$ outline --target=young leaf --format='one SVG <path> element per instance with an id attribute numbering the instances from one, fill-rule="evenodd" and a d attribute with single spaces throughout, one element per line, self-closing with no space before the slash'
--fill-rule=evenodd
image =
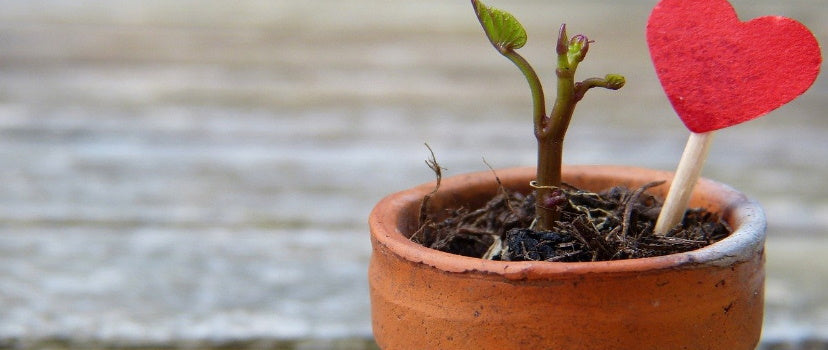
<path id="1" fill-rule="evenodd" d="M 504 11 L 490 7 L 477 0 L 471 0 L 478 18 L 489 40 L 496 49 L 502 53 L 518 49 L 524 46 L 527 40 L 527 35 L 525 29 L 514 16 Z"/>

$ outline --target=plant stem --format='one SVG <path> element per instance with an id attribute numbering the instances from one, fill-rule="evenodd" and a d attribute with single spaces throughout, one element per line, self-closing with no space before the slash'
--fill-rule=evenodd
<path id="1" fill-rule="evenodd" d="M 556 70 L 557 84 L 557 96 L 550 116 L 542 118 L 540 123 L 536 125 L 536 137 L 538 141 L 538 162 L 536 186 L 536 230 L 551 230 L 559 217 L 558 205 L 561 199 L 558 189 L 562 184 L 561 178 L 562 164 L 562 150 L 565 136 L 574 112 L 576 105 L 584 96 L 587 91 L 596 87 L 600 87 L 615 90 L 620 89 L 625 84 L 625 79 L 619 75 L 609 74 L 604 78 L 590 78 L 580 82 L 575 82 L 575 72 L 579 63 L 583 61 L 589 49 L 589 39 L 583 35 L 575 35 L 571 39 L 567 37 L 565 24 L 560 27 L 556 49 L 558 66 Z"/>
<path id="2" fill-rule="evenodd" d="M 532 92 L 533 108 L 534 131 L 538 144 L 538 154 L 536 187 L 536 215 L 539 219 L 536 224 L 536 228 L 541 229 L 551 228 L 553 223 L 559 217 L 555 206 L 544 205 L 544 201 L 551 196 L 554 187 L 559 187 L 561 183 L 561 171 L 563 138 L 572 113 L 572 109 L 566 110 L 574 92 L 574 83 L 570 75 L 568 82 L 563 82 L 559 75 L 558 96 L 551 118 L 546 116 L 545 105 L 545 99 L 541 83 L 536 73 L 526 60 L 516 52 L 512 50 L 505 50 L 501 53 L 513 62 L 521 71 L 526 78 Z M 561 85 L 570 85 L 562 90 Z M 562 99 L 562 94 L 568 96 Z"/>
<path id="3" fill-rule="evenodd" d="M 534 108 L 533 115 L 535 134 L 538 144 L 538 156 L 536 186 L 536 215 L 538 219 L 535 227 L 540 230 L 550 229 L 559 216 L 557 207 L 546 204 L 548 198 L 553 195 L 554 189 L 561 186 L 562 153 L 565 134 L 571 120 L 577 100 L 575 94 L 576 90 L 574 78 L 574 73 L 570 68 L 568 62 L 556 70 L 558 79 L 557 96 L 551 115 L 547 118 L 545 110 L 545 100 L 542 85 L 536 73 L 526 60 L 516 52 L 512 50 L 503 50 L 502 54 L 513 62 L 521 71 L 526 78 L 531 90 Z"/>
<path id="4" fill-rule="evenodd" d="M 538 219 L 535 229 L 542 230 L 551 229 L 554 223 L 560 217 L 556 206 L 548 205 L 548 200 L 553 194 L 554 189 L 561 186 L 562 154 L 565 134 L 572 118 L 576 102 L 575 97 L 575 85 L 572 72 L 565 69 L 558 68 L 556 72 L 558 78 L 557 97 L 551 113 L 545 126 L 536 135 L 538 142 L 537 192 L 536 203 L 536 215 Z"/>
<path id="5" fill-rule="evenodd" d="M 535 71 L 525 59 L 515 51 L 510 49 L 501 50 L 502 54 L 516 65 L 525 77 L 529 85 L 531 92 L 533 104 L 533 118 L 536 136 L 546 120 L 546 110 L 544 92 L 539 78 Z"/>
<path id="6" fill-rule="evenodd" d="M 562 25 L 559 33 L 558 44 L 558 66 L 556 70 L 557 82 L 557 96 L 551 114 L 542 124 L 540 128 L 536 128 L 536 136 L 538 143 L 538 162 L 536 186 L 536 216 L 538 220 L 535 227 L 538 231 L 551 229 L 560 216 L 556 205 L 549 205 L 550 198 L 554 195 L 553 191 L 561 186 L 562 156 L 564 138 L 574 112 L 575 106 L 578 100 L 575 95 L 576 90 L 574 78 L 574 72 L 577 62 L 570 62 L 567 53 L 569 49 L 568 40 L 566 36 L 565 25 Z"/>

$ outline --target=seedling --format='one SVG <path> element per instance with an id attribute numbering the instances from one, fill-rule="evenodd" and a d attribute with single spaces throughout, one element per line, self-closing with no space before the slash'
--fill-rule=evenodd
<path id="1" fill-rule="evenodd" d="M 533 186 L 536 190 L 536 220 L 532 228 L 539 231 L 551 229 L 559 216 L 558 205 L 564 198 L 560 189 L 561 185 L 562 152 L 565 135 L 577 104 L 589 90 L 596 87 L 617 90 L 625 85 L 625 77 L 615 74 L 608 74 L 602 78 L 594 77 L 579 81 L 575 81 L 575 74 L 578 66 L 585 58 L 592 42 L 583 33 L 568 38 L 565 23 L 560 26 L 556 47 L 557 61 L 557 95 L 550 114 L 547 114 L 544 94 L 541 82 L 531 65 L 516 50 L 526 45 L 527 37 L 525 29 L 514 16 L 504 11 L 489 7 L 477 0 L 471 0 L 473 7 L 487 37 L 496 50 L 515 64 L 526 78 L 530 87 L 533 103 L 534 134 L 537 140 L 538 149 L 537 176 Z"/>

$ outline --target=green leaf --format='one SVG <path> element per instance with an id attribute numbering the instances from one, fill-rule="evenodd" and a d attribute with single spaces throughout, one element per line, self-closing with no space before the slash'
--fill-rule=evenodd
<path id="1" fill-rule="evenodd" d="M 523 47 L 527 40 L 527 35 L 525 29 L 514 16 L 504 11 L 486 6 L 481 2 L 477 0 L 471 0 L 477 16 L 489 40 L 499 51 L 504 52 L 509 51 Z"/>

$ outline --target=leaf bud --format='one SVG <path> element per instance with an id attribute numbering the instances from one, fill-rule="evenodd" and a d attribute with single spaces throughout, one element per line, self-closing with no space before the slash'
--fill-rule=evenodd
<path id="1" fill-rule="evenodd" d="M 568 53 L 567 53 L 570 64 L 574 64 L 582 62 L 584 60 L 589 49 L 589 44 L 590 42 L 586 36 L 581 34 L 579 34 L 572 37 L 569 42 L 568 49 Z"/>
<path id="2" fill-rule="evenodd" d="M 606 88 L 608 89 L 617 90 L 621 88 L 625 85 L 625 77 L 621 75 L 617 74 L 607 74 L 605 77 L 607 84 Z"/>
<path id="3" fill-rule="evenodd" d="M 566 31 L 566 23 L 562 23 L 559 29 L 558 39 L 556 47 L 556 51 L 558 55 L 566 55 L 569 49 L 568 46 L 568 39 Z"/>
<path id="4" fill-rule="evenodd" d="M 549 209 L 554 208 L 561 207 L 567 202 L 567 198 L 564 192 L 557 188 L 555 188 L 543 198 L 543 203 L 544 207 Z"/>

